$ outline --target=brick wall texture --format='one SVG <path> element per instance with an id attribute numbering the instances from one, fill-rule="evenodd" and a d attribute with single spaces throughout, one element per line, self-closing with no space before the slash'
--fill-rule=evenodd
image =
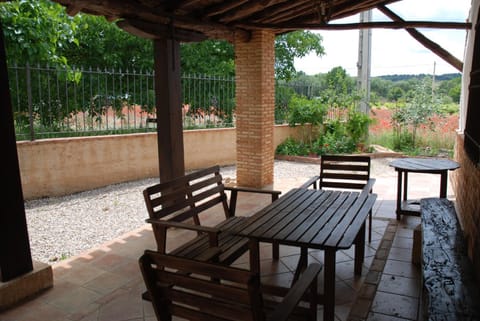
<path id="1" fill-rule="evenodd" d="M 273 184 L 274 150 L 273 136 L 275 87 L 274 80 L 274 33 L 267 31 L 259 31 L 253 33 L 251 40 L 247 42 L 235 41 L 236 87 L 237 166 L 237 184 L 242 186 L 261 187 Z"/>
<path id="2" fill-rule="evenodd" d="M 480 169 L 476 167 L 474 163 L 470 161 L 463 148 L 464 144 L 463 135 L 457 134 L 455 153 L 455 160 L 460 163 L 460 168 L 451 173 L 452 184 L 455 194 L 457 211 L 468 245 L 469 256 L 475 266 L 477 280 L 480 282 Z"/>

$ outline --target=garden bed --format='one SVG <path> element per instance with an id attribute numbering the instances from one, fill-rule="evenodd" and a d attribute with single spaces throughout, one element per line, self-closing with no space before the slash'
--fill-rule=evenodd
<path id="1" fill-rule="evenodd" d="M 382 146 L 376 145 L 370 145 L 375 150 L 371 153 L 360 153 L 357 155 L 366 155 L 372 158 L 398 157 L 405 157 L 402 153 L 395 152 L 388 149 Z M 320 164 L 320 156 L 305 156 L 283 155 L 279 155 L 275 155 L 275 159 L 280 160 L 290 161 L 301 162 L 305 163 Z"/>

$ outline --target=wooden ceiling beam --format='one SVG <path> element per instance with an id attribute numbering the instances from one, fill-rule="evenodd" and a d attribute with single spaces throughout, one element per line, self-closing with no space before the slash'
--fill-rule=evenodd
<path id="1" fill-rule="evenodd" d="M 242 5 L 247 2 L 249 1 L 247 0 L 233 0 L 231 1 L 225 1 L 220 4 L 215 5 L 208 8 L 203 12 L 206 17 L 210 17 L 218 15 L 224 14 Z"/>
<path id="2" fill-rule="evenodd" d="M 450 64 L 459 71 L 462 72 L 463 70 L 463 62 L 458 59 L 436 43 L 432 41 L 419 32 L 413 28 L 406 28 L 406 30 L 412 37 L 418 41 L 424 46 L 436 54 Z M 399 22 L 405 21 L 402 18 L 386 7 L 382 5 L 377 8 L 387 16 L 394 21 Z"/>
<path id="3" fill-rule="evenodd" d="M 260 20 L 262 23 L 273 24 L 284 21 L 289 20 L 293 17 L 296 17 L 303 12 L 311 8 L 312 4 L 309 0 L 304 2 L 296 2 L 293 4 L 288 2 L 286 5 L 278 7 L 276 12 L 269 12 L 268 16 Z M 257 21 L 260 19 L 256 19 Z"/>
<path id="4" fill-rule="evenodd" d="M 143 21 L 131 19 L 117 21 L 117 25 L 122 29 L 126 31 L 139 37 L 150 39 L 174 39 L 183 42 L 196 42 L 206 40 L 208 37 L 204 34 L 199 32 L 171 27 L 167 25 L 163 25 L 155 24 Z"/>
<path id="5" fill-rule="evenodd" d="M 278 2 L 278 0 L 263 0 L 261 1 L 257 1 L 247 2 L 236 8 L 236 10 L 227 13 L 219 17 L 218 21 L 222 23 L 227 23 L 247 17 L 256 13 L 262 11 Z"/>
<path id="6" fill-rule="evenodd" d="M 296 30 L 344 30 L 367 29 L 397 29 L 420 28 L 452 29 L 464 29 L 466 30 L 471 29 L 471 23 L 447 22 L 415 21 L 408 21 L 398 22 L 386 21 L 384 22 L 376 22 L 354 23 L 338 24 L 334 23 L 330 24 L 308 23 L 288 23 L 273 24 L 251 23 L 241 23 L 235 26 L 247 29 L 264 29 L 281 30 L 282 32 L 286 32 Z"/>
<path id="7" fill-rule="evenodd" d="M 379 6 L 396 2 L 401 0 L 366 0 L 360 1 L 355 4 L 350 3 L 343 3 L 339 5 L 333 7 L 332 10 L 331 20 L 339 19 L 351 16 L 367 10 L 373 9 Z"/>

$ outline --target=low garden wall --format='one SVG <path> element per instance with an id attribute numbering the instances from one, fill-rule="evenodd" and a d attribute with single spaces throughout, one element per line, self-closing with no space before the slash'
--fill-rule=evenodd
<path id="1" fill-rule="evenodd" d="M 44 197 L 65 195 L 118 183 L 154 177 L 159 177 L 157 138 L 157 133 L 143 133 L 138 134 L 50 139 L 18 142 L 17 147 L 21 174 L 23 193 L 26 200 Z M 236 128 L 228 128 L 224 129 L 184 130 L 185 170 L 192 170 L 207 167 L 215 164 L 224 165 L 231 165 L 236 163 Z M 286 125 L 277 125 L 274 130 L 274 141 L 275 147 L 288 137 L 297 135 L 298 128 L 293 128 Z"/>

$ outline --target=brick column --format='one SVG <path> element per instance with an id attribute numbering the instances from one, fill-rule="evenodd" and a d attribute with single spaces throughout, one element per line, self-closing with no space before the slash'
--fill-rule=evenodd
<path id="1" fill-rule="evenodd" d="M 275 90 L 274 75 L 274 62 L 275 56 L 274 43 L 275 37 L 273 33 L 268 31 L 253 32 L 251 40 L 247 42 L 235 40 L 236 88 L 237 166 L 237 185 L 253 187 L 262 187 L 273 184 L 274 150 L 273 138 Z"/>

